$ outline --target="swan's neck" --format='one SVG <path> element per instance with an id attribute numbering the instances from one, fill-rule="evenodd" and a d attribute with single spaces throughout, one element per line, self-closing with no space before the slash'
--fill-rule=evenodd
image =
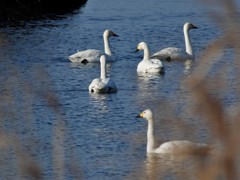
<path id="1" fill-rule="evenodd" d="M 100 73 L 101 77 L 100 75 L 101 79 L 106 79 L 106 64 L 105 60 L 102 60 L 101 63 L 101 75 Z"/>
<path id="2" fill-rule="evenodd" d="M 186 51 L 188 54 L 193 56 L 193 52 L 190 39 L 189 34 L 189 30 L 186 28 L 184 28 L 184 33 L 185 43 Z"/>
<path id="3" fill-rule="evenodd" d="M 104 50 L 107 55 L 111 56 L 112 54 L 110 49 L 109 40 L 109 36 L 104 34 L 103 38 L 104 42 Z"/>
<path id="4" fill-rule="evenodd" d="M 154 123 L 153 119 L 149 119 L 148 121 L 148 125 L 147 138 L 147 151 L 148 153 L 153 152 L 153 151 L 155 147 L 155 143 L 154 132 Z"/>
<path id="5" fill-rule="evenodd" d="M 148 47 L 146 43 L 143 48 L 144 50 L 144 55 L 143 60 L 150 60 L 150 52 Z"/>

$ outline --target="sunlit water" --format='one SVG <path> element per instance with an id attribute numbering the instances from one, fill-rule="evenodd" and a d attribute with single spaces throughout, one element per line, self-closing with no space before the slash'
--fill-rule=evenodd
<path id="1" fill-rule="evenodd" d="M 27 94 L 31 92 L 38 93 L 42 90 L 51 91 L 59 98 L 66 126 L 64 131 L 67 135 L 64 140 L 66 151 L 67 166 L 72 162 L 68 159 L 72 159 L 81 165 L 79 170 L 85 179 L 127 179 L 131 178 L 142 179 L 155 177 L 157 172 L 154 168 L 169 168 L 171 173 L 163 178 L 172 179 L 174 173 L 178 173 L 182 162 L 169 159 L 165 157 L 146 157 L 146 131 L 147 123 L 143 120 L 135 119 L 136 115 L 146 108 L 152 108 L 160 121 L 159 134 L 160 140 L 181 139 L 187 139 L 202 142 L 207 142 L 208 134 L 204 123 L 188 117 L 184 109 L 189 108 L 185 103 L 192 100 L 183 80 L 191 75 L 191 71 L 198 60 L 188 63 L 182 62 L 164 63 L 166 71 L 165 76 L 141 76 L 136 73 L 136 67 L 142 57 L 142 52 L 134 53 L 135 48 L 140 41 L 147 42 L 152 52 L 168 46 L 176 46 L 184 48 L 182 28 L 183 24 L 188 21 L 193 23 L 200 28 L 190 32 L 193 48 L 197 57 L 208 44 L 220 34 L 213 22 L 209 20 L 207 11 L 201 3 L 189 0 L 180 1 L 138 0 L 125 0 L 117 2 L 109 0 L 89 0 L 86 5 L 73 14 L 56 20 L 43 20 L 19 23 L 22 25 L 4 27 L 0 28 L 1 42 L 1 82 L 6 83 L 2 86 L 14 92 L 13 98 L 17 105 L 5 105 L 3 109 L 7 113 L 12 111 L 19 114 L 10 117 L 17 120 L 16 130 L 22 134 L 23 139 L 36 138 L 36 147 L 26 148 L 39 163 L 46 179 L 54 178 L 54 165 L 52 161 L 52 130 L 57 122 L 56 115 L 41 97 Z M 99 64 L 78 65 L 70 62 L 67 57 L 77 51 L 92 48 L 103 49 L 102 33 L 107 28 L 113 30 L 120 37 L 110 39 L 111 48 L 116 57 L 116 62 L 108 65 L 108 70 L 117 85 L 119 91 L 115 94 L 101 95 L 88 94 L 88 86 L 92 80 L 100 75 L 99 70 Z M 195 135 L 190 137 L 188 131 L 176 128 L 180 117 L 187 128 L 191 126 L 191 133 Z M 13 170 L 9 169 L 1 173 L 10 177 L 15 176 Z M 28 125 L 28 129 L 22 128 L 21 124 L 29 123 L 26 118 L 36 120 Z M 5 128 L 14 129 L 12 124 L 5 122 Z M 15 72 L 18 79 L 10 78 Z M 25 86 L 29 83 L 35 88 L 30 88 Z M 171 115 L 178 117 L 175 121 Z M 71 178 L 70 174 L 65 176 Z M 25 109 L 25 105 L 30 109 Z"/>

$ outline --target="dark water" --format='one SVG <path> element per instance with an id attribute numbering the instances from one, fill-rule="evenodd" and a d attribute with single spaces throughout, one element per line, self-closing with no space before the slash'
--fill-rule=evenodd
<path id="1" fill-rule="evenodd" d="M 185 103 L 192 100 L 183 80 L 191 75 L 191 71 L 198 61 L 197 59 L 187 67 L 184 62 L 165 63 L 166 72 L 165 76 L 137 76 L 136 67 L 142 57 L 142 52 L 134 53 L 135 48 L 140 41 L 148 42 L 151 52 L 169 46 L 184 47 L 182 27 L 187 20 L 200 28 L 190 32 L 193 48 L 197 57 L 213 39 L 217 38 L 221 32 L 209 18 L 208 13 L 204 5 L 199 2 L 188 0 L 177 1 L 141 0 L 121 1 L 117 2 L 109 0 L 89 0 L 86 5 L 74 13 L 58 19 L 23 22 L 16 26 L 9 26 L 0 28 L 1 44 L 1 73 L 2 91 L 7 94 L 1 104 L 4 114 L 3 118 L 4 130 L 21 134 L 22 144 L 40 165 L 45 179 L 59 178 L 54 161 L 54 145 L 54 128 L 58 123 L 59 117 L 54 109 L 48 105 L 43 97 L 45 92 L 53 92 L 53 96 L 58 98 L 61 105 L 61 113 L 65 123 L 64 152 L 65 162 L 65 178 L 71 179 L 71 175 L 67 172 L 72 162 L 80 164 L 78 171 L 84 179 L 140 179 L 148 176 L 150 163 L 150 170 L 152 158 L 148 159 L 145 152 L 146 140 L 146 121 L 134 119 L 136 115 L 146 108 L 152 108 L 157 115 L 158 120 L 163 119 L 159 127 L 161 140 L 180 139 L 187 139 L 202 142 L 207 142 L 208 138 L 207 128 L 204 124 L 190 117 L 184 109 L 191 108 Z M 119 35 L 119 37 L 110 39 L 111 48 L 118 61 L 108 65 L 108 69 L 118 88 L 118 93 L 107 95 L 93 95 L 88 93 L 88 86 L 94 78 L 99 77 L 99 64 L 80 65 L 69 62 L 67 57 L 78 50 L 92 48 L 103 49 L 102 34 L 107 27 Z M 192 132 L 195 136 L 189 136 L 189 132 L 177 128 L 178 119 L 183 119 L 182 124 L 197 130 Z M 1 175 L 12 178 L 16 175 L 17 168 L 7 168 Z M 181 169 L 178 161 L 173 161 L 173 172 L 177 172 Z M 173 114 L 177 119 L 168 119 Z M 172 179 L 170 175 L 165 179 Z M 8 91 L 14 94 L 9 96 Z M 167 160 L 169 166 L 171 161 Z M 161 168 L 164 163 L 160 163 Z"/>

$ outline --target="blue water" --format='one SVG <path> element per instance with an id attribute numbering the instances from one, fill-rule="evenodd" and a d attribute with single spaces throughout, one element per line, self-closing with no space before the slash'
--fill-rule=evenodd
<path id="1" fill-rule="evenodd" d="M 1 81 L 1 88 L 3 99 L 1 103 L 1 108 L 4 113 L 2 129 L 7 132 L 17 133 L 24 151 L 38 163 L 45 179 L 59 178 L 63 174 L 66 179 L 72 179 L 77 173 L 83 179 L 140 179 L 147 176 L 144 172 L 145 165 L 150 165 L 145 153 L 146 141 L 146 121 L 134 118 L 138 113 L 147 108 L 152 108 L 161 123 L 159 127 L 160 140 L 185 139 L 202 142 L 208 142 L 208 128 L 205 124 L 190 116 L 186 110 L 192 108 L 185 103 L 193 100 L 183 80 L 191 76 L 191 71 L 198 62 L 198 58 L 192 62 L 190 68 L 186 67 L 185 62 L 164 63 L 166 74 L 162 76 L 139 76 L 136 72 L 136 67 L 142 57 L 142 52 L 134 53 L 137 44 L 142 41 L 147 42 L 152 52 L 168 46 L 176 46 L 184 48 L 182 26 L 187 20 L 200 28 L 190 32 L 193 48 L 197 58 L 201 53 L 212 40 L 220 36 L 221 32 L 210 18 L 208 8 L 199 2 L 188 0 L 177 1 L 141 0 L 125 0 L 117 2 L 110 0 L 88 0 L 86 5 L 73 13 L 62 16 L 61 18 L 23 22 L 16 26 L 5 26 L 0 29 Z M 88 93 L 88 86 L 94 78 L 99 76 L 99 64 L 80 65 L 72 63 L 66 58 L 77 51 L 90 48 L 103 49 L 102 33 L 107 28 L 113 30 L 120 37 L 110 39 L 111 48 L 116 57 L 116 62 L 108 65 L 108 70 L 117 85 L 119 91 L 115 94 L 101 95 L 93 95 Z M 10 152 L 9 158 L 4 158 L 12 168 L 0 172 L 2 177 L 11 178 L 21 176 L 17 167 L 12 167 L 14 163 L 14 157 Z M 56 145 L 55 134 L 57 125 L 63 125 L 63 129 L 58 132 L 64 136 L 60 145 L 60 150 L 56 152 Z M 55 162 L 55 156 L 64 158 L 64 171 L 59 170 Z M 58 101 L 59 105 L 55 108 L 51 107 L 46 99 L 51 102 L 51 98 Z M 70 171 L 72 164 L 78 164 L 74 172 Z M 177 125 L 183 125 L 186 129 L 179 129 Z M 172 179 L 170 174 L 166 179 Z M 176 172 L 181 168 L 177 167 Z M 143 172 L 144 176 L 139 177 Z"/>

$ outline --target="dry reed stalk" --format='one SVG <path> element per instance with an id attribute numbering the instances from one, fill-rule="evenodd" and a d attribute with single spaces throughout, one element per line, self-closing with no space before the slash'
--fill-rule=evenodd
<path id="1" fill-rule="evenodd" d="M 240 121 L 240 85 L 239 81 L 240 69 L 240 25 L 238 7 L 233 0 L 225 0 L 217 1 L 214 0 L 210 1 L 204 1 L 205 4 L 211 3 L 211 7 L 218 7 L 216 11 L 214 9 L 209 13 L 214 23 L 219 26 L 222 31 L 222 35 L 214 40 L 201 54 L 196 60 L 197 65 L 195 69 L 192 69 L 191 76 L 186 78 L 184 83 L 188 85 L 193 98 L 191 103 L 194 108 L 190 110 L 185 109 L 193 118 L 198 117 L 200 121 L 204 122 L 209 129 L 209 141 L 213 147 L 212 152 L 208 155 L 206 160 L 202 157 L 199 158 L 198 163 L 194 170 L 185 171 L 177 168 L 174 170 L 181 173 L 175 173 L 168 169 L 168 162 L 174 159 L 168 158 L 166 163 L 161 157 L 157 159 L 155 157 L 147 158 L 146 168 L 144 173 L 138 173 L 134 176 L 143 179 L 164 179 L 164 177 L 168 177 L 183 179 L 198 179 L 202 180 L 223 179 L 240 179 L 240 148 L 239 143 Z M 229 92 L 233 93 L 236 98 L 234 105 L 228 106 L 225 104 L 221 95 Z M 173 121 L 174 123 L 181 122 L 177 124 L 179 129 L 188 132 L 190 128 L 188 124 L 184 124 L 182 118 L 178 117 L 178 121 Z M 213 75 L 211 73 L 212 68 L 222 60 L 229 63 L 225 66 L 221 66 Z M 236 83 L 231 86 L 226 79 L 226 73 L 233 72 L 233 79 Z M 169 112 L 173 112 L 177 107 L 172 104 L 165 104 Z M 196 139 L 195 129 L 188 134 Z M 158 104 L 158 110 L 166 112 L 162 106 Z M 176 159 L 171 162 L 170 168 L 177 163 Z M 159 117 L 168 119 L 175 118 L 174 116 L 163 117 L 159 115 Z M 230 51 L 231 56 L 226 58 L 225 54 Z M 179 164 L 183 166 L 186 161 L 181 160 Z"/>
<path id="2" fill-rule="evenodd" d="M 240 52 L 239 48 L 240 46 L 239 15 L 234 1 L 221 0 L 223 1 L 213 1 L 221 7 L 223 13 L 212 12 L 212 16 L 214 20 L 223 30 L 223 35 L 216 40 L 212 42 L 199 59 L 199 63 L 188 82 L 197 103 L 197 107 L 195 114 L 202 117 L 209 124 L 210 130 L 212 136 L 211 141 L 214 145 L 219 145 L 211 155 L 211 161 L 206 166 L 199 169 L 199 179 L 216 179 L 220 178 L 229 179 L 239 179 L 239 160 L 240 154 L 239 142 L 240 119 L 239 121 L 240 103 L 238 98 L 236 105 L 234 106 L 238 107 L 233 110 L 231 108 L 227 108 L 222 101 L 221 97 L 214 95 L 209 89 L 209 79 L 210 77 L 216 86 L 219 82 L 223 82 L 221 85 L 225 91 L 234 88 L 235 97 L 239 98 L 239 97 L 240 87 L 238 82 L 235 87 L 227 86 L 226 80 L 220 81 L 223 79 L 218 76 L 209 77 L 208 73 L 211 71 L 212 65 L 216 63 L 223 58 L 226 51 L 233 50 L 233 60 L 231 61 L 235 71 L 235 80 L 238 81 L 240 71 L 239 56 Z M 214 89 L 214 94 L 218 94 L 218 92 L 223 90 L 216 87 Z M 217 71 L 223 71 L 231 66 L 231 64 L 228 65 Z M 225 61 L 229 61 L 229 59 L 225 59 Z"/>
<path id="3" fill-rule="evenodd" d="M 66 117 L 65 117 L 56 93 L 54 92 L 53 83 L 50 77 L 44 68 L 40 66 L 34 67 L 26 77 L 22 75 L 19 67 L 5 63 L 1 63 L 3 69 L 6 69 L 8 76 L 2 76 L 0 89 L 1 94 L 0 111 L 0 126 L 1 138 L 0 149 L 3 153 L 0 158 L 2 162 L 0 169 L 1 177 L 8 179 L 16 178 L 17 179 L 27 178 L 34 179 L 44 179 L 43 167 L 41 167 L 41 158 L 38 149 L 43 150 L 51 163 L 52 160 L 53 178 L 56 179 L 64 179 L 67 174 L 78 179 L 82 177 L 80 165 L 76 162 L 74 149 L 69 149 L 65 147 L 65 138 L 68 137 L 67 127 L 65 121 Z M 53 122 L 52 133 L 52 147 L 48 145 L 46 149 L 42 148 L 46 146 L 44 142 L 40 141 L 36 132 L 35 131 L 37 118 L 34 115 L 33 102 L 36 102 L 40 100 L 44 103 L 47 109 L 53 112 L 53 115 L 56 122 Z M 65 157 L 66 153 L 71 159 L 72 164 L 68 165 Z M 48 119 L 42 119 L 42 121 L 48 121 Z M 68 142 L 69 146 L 73 142 Z M 52 151 L 51 155 L 47 152 Z M 7 171 L 3 171 L 6 167 Z"/>

